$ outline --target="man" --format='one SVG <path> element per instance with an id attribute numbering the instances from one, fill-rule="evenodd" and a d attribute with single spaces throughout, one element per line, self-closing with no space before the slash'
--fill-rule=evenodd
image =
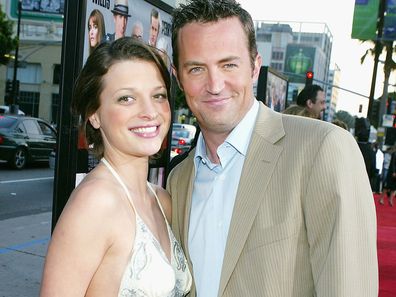
<path id="1" fill-rule="evenodd" d="M 318 85 L 313 84 L 307 86 L 298 94 L 297 99 L 297 103 L 298 105 L 306 108 L 315 118 L 320 119 L 322 112 L 326 109 L 325 100 L 325 94 L 323 89 Z"/>
<path id="2" fill-rule="evenodd" d="M 160 16 L 158 10 L 157 10 L 154 8 L 153 8 L 150 15 L 150 25 L 149 44 L 151 46 L 156 47 L 160 28 Z"/>
<path id="3" fill-rule="evenodd" d="M 174 64 L 180 86 L 185 93 L 187 103 L 202 129 L 195 149 L 171 171 L 167 183 L 173 202 L 172 221 L 173 229 L 188 256 L 196 285 L 191 295 L 200 297 L 281 296 L 305 297 L 310 296 L 378 296 L 378 274 L 376 244 L 376 219 L 373 199 L 360 150 L 350 133 L 331 124 L 274 112 L 255 99 L 253 93 L 253 84 L 259 73 L 261 59 L 257 52 L 253 22 L 249 14 L 233 0 L 193 0 L 173 11 L 172 37 Z"/>
<path id="4" fill-rule="evenodd" d="M 133 25 L 132 28 L 132 32 L 131 37 L 137 40 L 143 41 L 143 25 L 140 21 L 136 21 Z"/>
<path id="5" fill-rule="evenodd" d="M 117 39 L 125 36 L 126 26 L 127 28 L 128 17 L 132 17 L 129 15 L 128 0 L 115 0 L 114 3 L 114 9 L 110 11 L 112 11 L 114 20 L 115 32 L 111 34 L 106 34 L 105 39 L 107 41 L 113 41 Z"/>

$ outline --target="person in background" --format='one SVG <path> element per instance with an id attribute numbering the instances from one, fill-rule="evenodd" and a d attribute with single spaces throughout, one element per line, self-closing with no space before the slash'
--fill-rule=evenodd
<path id="1" fill-rule="evenodd" d="M 325 94 L 323 89 L 318 85 L 313 84 L 311 85 L 305 86 L 303 90 L 298 94 L 297 99 L 297 105 L 304 107 L 311 113 L 313 114 L 315 118 L 320 119 L 322 114 L 326 107 L 325 102 Z"/>
<path id="2" fill-rule="evenodd" d="M 132 28 L 132 32 L 131 37 L 137 40 L 142 41 L 143 39 L 143 24 L 139 21 L 137 21 L 133 24 Z"/>
<path id="3" fill-rule="evenodd" d="M 150 31 L 148 44 L 151 46 L 156 47 L 157 45 L 157 40 L 159 35 L 160 29 L 161 20 L 160 19 L 160 15 L 158 11 L 154 7 L 151 11 L 150 16 Z"/>
<path id="4" fill-rule="evenodd" d="M 356 142 L 350 133 L 326 122 L 275 112 L 254 98 L 253 85 L 259 74 L 262 60 L 257 51 L 253 19 L 235 0 L 190 0 L 173 10 L 172 27 L 173 62 L 180 88 L 184 91 L 187 104 L 197 120 L 201 130 L 194 150 L 170 172 L 166 185 L 172 197 L 172 227 L 188 255 L 195 282 L 191 296 L 218 297 L 263 296 L 269 297 L 290 296 L 296 297 L 319 296 L 378 296 L 378 265 L 376 243 L 376 216 L 374 203 L 363 160 Z"/>
<path id="5" fill-rule="evenodd" d="M 106 30 L 105 29 L 105 24 L 103 15 L 98 9 L 94 9 L 90 14 L 90 15 L 88 19 L 88 28 L 89 50 L 89 54 L 91 54 L 94 49 L 101 43 L 103 38 L 104 38 Z"/>
<path id="6" fill-rule="evenodd" d="M 105 39 L 106 41 L 110 42 L 118 39 L 125 36 L 125 32 L 127 27 L 128 18 L 132 16 L 129 13 L 129 11 L 128 0 L 115 0 L 114 3 L 114 7 L 111 11 L 113 14 L 114 24 L 115 28 L 115 32 L 111 34 L 110 33 L 106 34 Z"/>
<path id="7" fill-rule="evenodd" d="M 384 183 L 381 195 L 379 201 L 380 205 L 385 205 L 384 200 L 385 196 L 387 196 L 388 200 L 390 206 L 393 206 L 393 201 L 396 194 L 396 147 L 393 146 L 385 152 L 384 157 L 384 167 L 383 171 L 384 179 Z"/>
<path id="8" fill-rule="evenodd" d="M 83 129 L 96 155 L 101 161 L 83 180 L 72 193 L 55 227 L 49 246 L 45 262 L 40 297 L 63 296 L 156 296 L 160 297 L 184 296 L 189 292 L 192 280 L 186 260 L 180 245 L 175 238 L 168 222 L 171 218 L 171 203 L 169 195 L 164 189 L 147 182 L 149 157 L 158 152 L 170 126 L 171 115 L 168 97 L 170 90 L 170 76 L 162 59 L 151 47 L 126 36 L 111 43 L 102 43 L 88 58 L 77 80 L 72 105 L 73 112 L 80 117 Z"/>
<path id="9" fill-rule="evenodd" d="M 376 155 L 372 145 L 369 141 L 370 129 L 370 121 L 366 118 L 355 118 L 355 137 L 357 141 L 359 148 L 364 159 L 367 175 L 374 192 L 374 188 L 376 173 Z"/>
<path id="10" fill-rule="evenodd" d="M 291 105 L 285 109 L 282 113 L 285 114 L 302 116 L 312 118 L 316 118 L 316 116 L 310 112 L 307 108 L 297 105 Z"/>
<path id="11" fill-rule="evenodd" d="M 348 125 L 343 121 L 338 119 L 334 119 L 332 122 L 332 124 L 336 125 L 348 131 L 349 131 Z"/>

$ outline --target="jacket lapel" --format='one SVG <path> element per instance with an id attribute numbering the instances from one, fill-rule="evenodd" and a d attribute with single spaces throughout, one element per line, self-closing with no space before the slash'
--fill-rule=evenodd
<path id="1" fill-rule="evenodd" d="M 270 110 L 261 103 L 258 116 L 244 164 L 238 189 L 228 235 L 223 264 L 218 297 L 222 296 L 231 275 L 239 258 L 253 223 L 261 202 L 264 196 L 273 199 L 267 195 L 263 195 L 269 182 L 276 164 L 283 149 L 281 145 L 275 145 L 276 142 L 284 136 L 284 132 L 281 115 Z"/>
<path id="2" fill-rule="evenodd" d="M 188 235 L 190 212 L 192 200 L 192 196 L 194 177 L 194 165 L 193 160 L 195 152 L 194 148 L 189 154 L 182 166 L 181 170 L 179 174 L 178 183 L 178 189 L 176 189 L 176 193 L 179 205 L 178 210 L 179 226 L 179 234 L 181 234 L 181 243 L 183 248 L 186 252 L 186 256 L 191 268 L 192 267 L 191 260 L 189 256 L 188 249 Z M 181 189 L 186 189 L 186 191 L 181 191 Z"/>

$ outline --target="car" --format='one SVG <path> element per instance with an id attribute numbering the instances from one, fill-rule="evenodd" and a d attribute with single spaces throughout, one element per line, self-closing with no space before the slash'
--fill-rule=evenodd
<path id="1" fill-rule="evenodd" d="M 47 122 L 39 118 L 11 115 L 0 115 L 0 160 L 6 160 L 14 169 L 22 169 L 29 163 L 43 161 L 49 162 L 49 154 L 55 149 L 57 136 L 56 130 Z"/>
<path id="2" fill-rule="evenodd" d="M 0 115 L 3 114 L 10 114 L 10 107 L 6 105 L 0 105 Z M 18 115 L 25 115 L 25 114 L 22 110 L 18 109 Z"/>
<path id="3" fill-rule="evenodd" d="M 177 154 L 181 154 L 189 150 L 190 148 L 196 132 L 196 128 L 194 125 L 188 124 L 173 123 L 172 126 L 172 134 L 171 147 L 171 151 Z"/>

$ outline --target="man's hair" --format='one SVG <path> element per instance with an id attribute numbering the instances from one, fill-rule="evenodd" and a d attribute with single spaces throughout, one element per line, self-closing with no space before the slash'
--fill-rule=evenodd
<path id="1" fill-rule="evenodd" d="M 305 107 L 308 100 L 310 100 L 314 103 L 316 103 L 316 98 L 319 91 L 323 91 L 322 87 L 321 87 L 318 85 L 313 84 L 307 86 L 298 94 L 297 99 L 297 104 Z"/>
<path id="2" fill-rule="evenodd" d="M 104 149 L 103 140 L 100 131 L 92 126 L 88 118 L 95 113 L 100 106 L 100 96 L 103 90 L 103 78 L 109 70 L 111 66 L 121 61 L 146 61 L 154 64 L 159 71 L 167 89 L 167 94 L 170 95 L 170 79 L 169 72 L 161 56 L 153 49 L 142 42 L 134 40 L 132 37 L 124 37 L 110 43 L 106 42 L 99 45 L 88 58 L 76 81 L 71 106 L 73 113 L 80 118 L 81 131 L 85 134 L 89 145 L 93 144 L 93 152 L 99 159 L 103 157 Z"/>
<path id="3" fill-rule="evenodd" d="M 152 21 L 152 18 L 158 19 L 159 23 L 158 21 L 158 35 L 161 27 L 161 21 L 159 11 L 157 9 L 153 8 L 151 11 L 150 18 L 150 25 Z"/>
<path id="4" fill-rule="evenodd" d="M 250 54 L 252 68 L 254 68 L 254 62 L 258 52 L 256 42 L 254 25 L 253 21 L 249 13 L 240 6 L 240 4 L 233 0 L 189 0 L 186 4 L 182 4 L 177 8 L 173 10 L 172 31 L 173 62 L 177 70 L 178 68 L 178 47 L 177 42 L 180 29 L 188 24 L 196 22 L 203 23 L 216 22 L 220 20 L 235 17 L 237 17 L 240 21 L 247 38 L 247 44 Z"/>

